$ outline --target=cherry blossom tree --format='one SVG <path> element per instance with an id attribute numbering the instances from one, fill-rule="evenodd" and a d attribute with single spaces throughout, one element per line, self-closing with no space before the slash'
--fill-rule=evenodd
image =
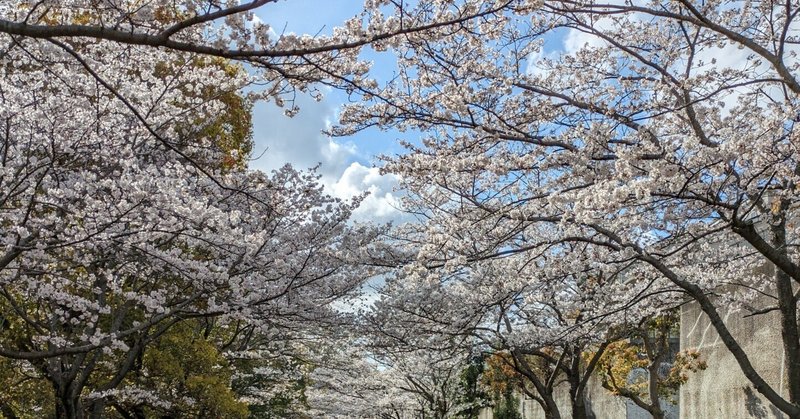
<path id="1" fill-rule="evenodd" d="M 425 268 L 420 279 L 419 267 L 411 265 L 416 271 L 389 281 L 371 319 L 378 342 L 387 347 L 391 342 L 432 351 L 444 352 L 456 348 L 481 352 L 487 356 L 500 356 L 525 384 L 516 389 L 539 403 L 548 417 L 559 418 L 564 414 L 556 403 L 556 388 L 563 386 L 568 390 L 571 416 L 576 418 L 589 417 L 586 389 L 607 345 L 616 338 L 614 325 L 623 324 L 630 315 L 630 306 L 620 306 L 616 314 L 608 310 L 616 303 L 600 292 L 603 281 L 593 280 L 576 281 L 574 277 L 544 281 L 535 269 L 505 270 L 512 266 L 519 268 L 514 258 L 490 258 L 479 263 L 471 263 L 454 267 L 456 271 L 447 273 L 431 267 Z M 592 299 L 607 301 L 606 310 L 593 310 L 580 308 L 593 305 Z M 497 278 L 509 278 L 503 282 Z"/>
<path id="2" fill-rule="evenodd" d="M 338 333 L 318 343 L 310 358 L 313 365 L 309 378 L 310 385 L 306 394 L 311 416 L 341 418 L 370 417 L 399 419 L 408 418 L 450 418 L 463 409 L 462 397 L 464 384 L 461 376 L 469 361 L 463 351 L 429 351 L 401 345 L 377 346 L 368 334 L 359 331 L 358 333 Z M 352 324 L 354 330 L 360 326 Z"/>
<path id="3" fill-rule="evenodd" d="M 275 33 L 253 13 L 275 1 L 221 2 L 214 0 L 97 2 L 85 0 L 54 2 L 45 0 L 0 4 L 0 36 L 5 46 L 2 52 L 3 179 L 4 252 L 0 261 L 3 288 L 0 319 L 6 332 L 0 340 L 0 354 L 19 370 L 32 371 L 54 387 L 54 414 L 59 417 L 101 417 L 112 407 L 121 416 L 141 415 L 144 409 L 177 415 L 176 404 L 211 414 L 234 414 L 202 409 L 223 407 L 193 403 L 200 393 L 168 391 L 172 377 L 155 372 L 175 358 L 175 339 L 191 338 L 196 359 L 185 359 L 176 380 L 180 381 L 197 371 L 205 371 L 205 380 L 259 381 L 270 372 L 263 366 L 227 374 L 226 369 L 250 355 L 273 362 L 260 342 L 287 339 L 287 330 L 307 340 L 316 327 L 332 327 L 341 313 L 331 310 L 331 302 L 357 288 L 372 269 L 360 263 L 376 230 L 346 223 L 356 203 L 341 203 L 324 195 L 314 173 L 300 173 L 287 166 L 269 175 L 243 169 L 249 149 L 249 104 L 267 99 L 282 107 L 298 91 L 320 96 L 316 82 L 350 90 L 354 85 L 377 86 L 365 77 L 369 64 L 358 59 L 362 46 L 385 50 L 405 36 L 428 36 L 497 10 L 494 6 L 452 8 L 446 5 L 385 17 L 386 2 L 368 1 L 363 12 L 326 37 Z M 248 400 L 269 398 L 269 392 L 255 390 Z M 298 110 L 290 101 L 286 114 L 293 116 Z M 193 361 L 209 361 L 189 372 Z"/>
<path id="4" fill-rule="evenodd" d="M 796 250 L 796 157 L 798 7 L 791 2 L 581 1 L 505 0 L 490 2 L 472 0 L 366 1 L 365 10 L 328 36 L 277 35 L 252 16 L 273 1 L 221 2 L 214 0 L 93 2 L 43 0 L 0 4 L 3 176 L 0 180 L 5 249 L 0 257 L 3 321 L 14 332 L 0 347 L 0 356 L 30 362 L 55 385 L 60 416 L 82 416 L 82 391 L 107 352 L 132 355 L 184 318 L 270 319 L 260 327 L 296 327 L 331 316 L 328 303 L 352 289 L 368 273 L 350 269 L 374 233 L 345 223 L 352 208 L 323 196 L 314 176 L 286 168 L 271 175 L 221 168 L 218 162 L 240 158 L 201 132 L 224 105 L 207 94 L 261 85 L 251 97 L 283 105 L 295 91 L 314 90 L 315 82 L 341 88 L 366 100 L 345 109 L 335 134 L 345 135 L 374 126 L 426 132 L 423 142 L 407 142 L 408 154 L 388 159 L 386 170 L 399 175 L 408 193 L 407 207 L 426 222 L 401 230 L 417 257 L 402 271 L 409 305 L 439 297 L 446 316 L 418 310 L 409 319 L 440 334 L 415 335 L 400 325 L 387 336 L 414 340 L 424 348 L 467 340 L 461 330 L 511 324 L 509 341 L 518 347 L 591 335 L 596 342 L 610 325 L 640 319 L 690 298 L 697 302 L 758 392 L 787 415 L 800 416 L 800 337 L 794 288 L 800 279 Z M 722 309 L 780 313 L 788 382 L 786 397 L 766 382 L 723 321 Z M 377 51 L 391 49 L 399 57 L 396 77 L 380 87 L 358 55 L 367 44 Z M 248 66 L 238 77 L 211 65 L 191 65 L 197 58 L 218 57 Z M 95 387 L 92 400 L 107 400 L 124 372 Z M 200 122 L 196 131 L 187 128 L 186 119 Z M 554 38 L 562 41 L 563 49 L 547 46 Z"/>
<path id="5" fill-rule="evenodd" d="M 602 280 L 597 299 L 572 300 L 588 313 L 580 324 L 608 313 L 642 319 L 654 307 L 670 307 L 687 296 L 698 303 L 754 388 L 781 411 L 791 416 L 800 416 L 800 346 L 795 289 L 800 278 L 795 247 L 798 235 L 796 219 L 798 162 L 794 126 L 798 117 L 798 6 L 794 3 L 719 1 L 645 1 L 601 2 L 521 0 L 492 2 L 499 12 L 456 25 L 427 38 L 405 37 L 398 50 L 398 76 L 381 90 L 360 84 L 352 89 L 369 90 L 364 103 L 350 105 L 342 114 L 342 125 L 333 131 L 342 136 L 371 126 L 425 132 L 424 140 L 407 142 L 408 154 L 387 158 L 386 170 L 400 176 L 409 195 L 406 206 L 427 222 L 408 233 L 418 245 L 418 259 L 409 270 L 422 289 L 442 275 L 427 276 L 432 266 L 450 268 L 502 258 L 506 271 L 489 272 L 484 282 L 544 282 L 586 270 Z M 755 313 L 779 312 L 788 379 L 786 394 L 768 384 L 723 321 L 724 309 Z M 423 9 L 441 4 L 431 0 L 415 6 Z M 484 288 L 469 286 L 478 295 Z M 563 44 L 553 50 L 553 39 Z"/>
<path id="6" fill-rule="evenodd" d="M 187 17 L 195 3 L 141 3 L 39 2 L 0 5 L 0 73 L 0 153 L 2 157 L 0 188 L 2 235 L 0 257 L 0 355 L 5 365 L 50 384 L 55 417 L 106 417 L 112 409 L 123 416 L 142 406 L 170 413 L 178 402 L 215 415 L 192 398 L 202 397 L 202 385 L 227 387 L 242 372 L 214 373 L 209 369 L 229 367 L 231 358 L 247 351 L 269 359 L 263 340 L 277 341 L 334 325 L 340 316 L 331 303 L 356 290 L 373 272 L 359 262 L 379 230 L 347 222 L 358 201 L 344 203 L 325 195 L 314 171 L 301 172 L 287 166 L 268 174 L 244 168 L 249 148 L 249 104 L 259 97 L 242 94 L 242 89 L 256 82 L 242 67 L 224 59 L 134 41 L 153 24 L 165 26 L 199 21 Z M 188 346 L 185 365 L 211 360 L 197 368 L 209 381 L 193 384 L 201 392 L 163 393 L 165 359 L 175 358 L 173 340 L 198 333 L 209 344 Z M 198 26 L 177 37 L 187 42 L 208 40 Z M 127 33 L 128 41 L 71 31 L 90 27 L 102 34 Z M 268 95 L 276 95 L 291 77 L 287 75 L 268 88 Z M 50 35 L 20 32 L 19 27 L 57 31 Z M 0 401 L 5 412 L 14 406 Z"/>

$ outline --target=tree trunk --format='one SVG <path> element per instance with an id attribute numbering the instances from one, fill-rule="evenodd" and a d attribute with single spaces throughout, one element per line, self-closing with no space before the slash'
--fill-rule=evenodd
<path id="1" fill-rule="evenodd" d="M 582 346 L 575 346 L 570 348 L 565 347 L 564 350 L 570 350 L 572 358 L 570 364 L 568 381 L 570 385 L 570 399 L 571 403 L 572 419 L 589 419 L 588 407 L 586 403 L 585 392 L 585 386 L 583 380 L 583 374 L 581 370 L 581 364 Z"/>
<path id="2" fill-rule="evenodd" d="M 558 411 L 554 412 L 545 411 L 545 419 L 561 419 L 560 414 Z"/>
<path id="3" fill-rule="evenodd" d="M 719 335 L 720 339 L 736 360 L 743 373 L 752 384 L 754 388 L 777 408 L 791 417 L 800 417 L 800 405 L 789 401 L 781 396 L 758 372 L 752 364 L 749 358 L 739 343 L 730 331 L 720 315 L 718 309 L 710 299 L 700 287 L 680 277 L 662 262 L 648 255 L 641 255 L 641 259 L 650 264 L 675 284 L 686 291 L 700 306 L 702 310 L 709 318 L 712 325 Z M 753 235 L 751 225 L 733 227 L 735 231 L 751 243 L 757 242 Z"/>
<path id="4" fill-rule="evenodd" d="M 103 419 L 106 415 L 106 411 L 107 403 L 106 399 L 100 399 L 93 401 L 90 406 L 87 406 L 87 410 L 91 412 L 89 418 L 92 419 Z"/>
<path id="5" fill-rule="evenodd" d="M 561 419 L 560 411 L 553 396 L 552 387 L 545 387 L 543 386 L 539 392 L 537 387 L 537 396 L 532 398 L 537 402 L 542 409 L 545 419 Z M 527 392 L 527 390 L 523 389 L 523 395 Z M 521 401 L 522 404 L 525 401 Z"/>
<path id="6" fill-rule="evenodd" d="M 526 359 L 524 354 L 518 350 L 510 350 L 514 364 L 514 369 L 528 379 L 535 389 L 540 398 L 536 399 L 542 408 L 546 419 L 560 419 L 561 417 L 559 409 L 553 397 L 553 382 L 543 380 L 534 372 Z M 556 374 L 557 370 L 551 373 Z M 554 368 L 558 368 L 557 364 Z M 528 391 L 523 389 L 523 392 Z"/>
<path id="7" fill-rule="evenodd" d="M 583 391 L 578 392 L 580 393 L 573 396 L 571 391 L 572 405 L 572 419 L 587 419 L 589 418 L 587 410 L 587 406 L 585 400 L 583 396 Z"/>
<path id="8" fill-rule="evenodd" d="M 661 407 L 660 398 L 658 391 L 658 382 L 660 378 L 658 374 L 659 365 L 664 354 L 663 352 L 659 352 L 648 369 L 650 409 L 647 409 L 653 418 L 654 419 L 664 419 L 664 413 Z M 663 347 L 658 349 L 663 350 Z"/>
<path id="9" fill-rule="evenodd" d="M 437 403 L 434 413 L 436 419 L 446 419 L 447 415 L 447 409 L 441 401 Z"/>
<path id="10" fill-rule="evenodd" d="M 61 377 L 54 377 L 52 382 L 55 393 L 55 417 L 58 419 L 84 419 L 83 407 L 80 400 L 80 388 L 76 388 L 76 384 L 74 375 L 66 375 Z"/>
<path id="11" fill-rule="evenodd" d="M 659 383 L 661 379 L 659 372 L 660 366 L 669 352 L 668 338 L 669 332 L 669 328 L 667 327 L 660 329 L 655 337 L 651 339 L 649 333 L 647 326 L 641 329 L 641 336 L 646 348 L 647 354 L 651 361 L 647 369 L 648 373 L 648 392 L 650 409 L 647 409 L 654 419 L 664 419 L 664 413 L 661 406 L 659 391 Z"/>
<path id="12" fill-rule="evenodd" d="M 78 397 L 74 397 L 69 393 L 72 393 L 68 391 L 64 393 L 57 393 L 56 404 L 56 419 L 83 419 L 83 414 L 80 402 Z"/>
<path id="13" fill-rule="evenodd" d="M 540 395 L 544 402 L 543 408 L 546 419 L 561 419 L 560 411 L 555 401 L 552 393 L 548 394 L 544 394 Z"/>
<path id="14" fill-rule="evenodd" d="M 575 377 L 569 377 L 570 387 L 570 395 L 572 419 L 588 419 L 589 417 L 585 395 L 585 387 L 580 385 L 580 372 L 579 370 Z"/>
<path id="15" fill-rule="evenodd" d="M 781 316 L 781 333 L 784 353 L 786 358 L 786 363 L 789 401 L 797 405 L 800 400 L 800 334 L 798 330 L 797 301 L 793 291 L 792 280 L 788 274 L 775 266 L 775 280 L 778 299 L 778 306 Z M 784 256 L 788 258 L 786 247 L 785 216 L 775 216 L 771 227 L 773 238 L 773 246 Z M 783 206 L 789 207 L 788 203 Z"/>

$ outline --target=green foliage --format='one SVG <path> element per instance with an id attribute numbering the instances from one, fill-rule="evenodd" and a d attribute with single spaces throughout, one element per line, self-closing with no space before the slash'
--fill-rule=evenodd
<path id="1" fill-rule="evenodd" d="M 485 367 L 481 379 L 482 384 L 487 390 L 491 396 L 492 402 L 494 406 L 493 411 L 493 417 L 496 419 L 522 419 L 519 410 L 519 399 L 514 396 L 516 390 L 520 389 L 525 384 L 526 378 L 521 374 L 515 370 L 512 355 L 504 352 L 497 352 L 486 358 Z M 532 368 L 538 367 L 534 359 L 531 364 Z"/>
<path id="2" fill-rule="evenodd" d="M 488 394 L 484 390 L 481 384 L 481 377 L 484 371 L 484 357 L 475 357 L 464 370 L 460 373 L 460 391 L 461 397 L 459 402 L 465 407 L 457 413 L 455 417 L 472 419 L 477 417 L 479 411 L 484 407 L 490 405 L 490 399 Z"/>
<path id="3" fill-rule="evenodd" d="M 205 112 L 198 112 L 191 103 L 179 104 L 187 109 L 188 117 L 186 123 L 179 124 L 177 128 L 179 138 L 189 144 L 204 138 L 211 139 L 216 151 L 222 154 L 221 161 L 209 162 L 225 170 L 245 168 L 253 146 L 252 133 L 252 102 L 239 91 L 226 91 L 213 86 L 205 86 L 198 92 L 193 85 L 176 86 L 182 90 L 184 96 L 190 99 L 213 100 L 218 101 L 222 106 L 221 111 L 211 115 Z M 189 65 L 223 72 L 228 78 L 234 78 L 246 73 L 241 65 L 219 58 L 195 58 Z M 156 73 L 161 77 L 168 77 L 171 72 L 178 71 L 186 63 L 164 63 L 156 68 Z"/>
<path id="4" fill-rule="evenodd" d="M 0 417 L 15 417 L 21 419 L 34 419 L 54 416 L 54 403 L 53 394 L 49 384 L 32 365 L 25 361 L 14 360 L 0 357 Z"/>
<path id="5" fill-rule="evenodd" d="M 513 395 L 513 391 L 509 390 L 497 401 L 493 410 L 493 419 L 523 419 L 520 412 L 519 405 L 519 399 Z"/>
<path id="6" fill-rule="evenodd" d="M 695 350 L 687 350 L 673 355 L 669 342 L 670 336 L 676 333 L 679 326 L 679 317 L 676 312 L 663 315 L 654 317 L 642 322 L 639 326 L 630 328 L 626 333 L 627 337 L 614 342 L 608 345 L 599 361 L 595 371 L 600 376 L 603 387 L 613 394 L 628 398 L 637 398 L 647 403 L 653 404 L 649 392 L 649 387 L 652 380 L 656 380 L 657 396 L 673 402 L 681 385 L 689 379 L 689 373 L 706 369 L 706 363 L 700 357 L 700 353 Z M 670 369 L 664 376 L 644 374 L 632 374 L 636 370 L 650 370 L 665 362 L 673 364 Z M 587 353 L 587 358 L 591 357 L 592 353 Z"/>
<path id="7" fill-rule="evenodd" d="M 239 400 L 237 396 L 231 389 L 232 368 L 214 343 L 203 336 L 197 322 L 187 321 L 174 326 L 153 345 L 146 350 L 143 361 L 143 370 L 138 384 L 155 392 L 173 405 L 169 411 L 159 413 L 182 417 L 233 418 L 248 418 L 247 405 Z"/>

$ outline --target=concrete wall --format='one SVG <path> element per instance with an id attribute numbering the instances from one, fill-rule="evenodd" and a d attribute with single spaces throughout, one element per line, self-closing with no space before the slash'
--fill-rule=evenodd
<path id="1" fill-rule="evenodd" d="M 597 419 L 626 419 L 626 404 L 623 399 L 612 395 L 600 385 L 599 381 L 592 377 L 590 380 L 587 390 L 588 402 Z M 569 398 L 569 389 L 568 384 L 563 383 L 556 388 L 556 401 L 563 419 L 567 419 L 571 418 L 571 404 Z M 527 399 L 520 395 L 520 411 L 524 419 L 542 419 L 545 417 L 542 408 L 535 400 Z M 492 419 L 491 408 L 486 408 L 481 411 L 478 419 Z"/>
<path id="2" fill-rule="evenodd" d="M 627 407 L 624 399 L 613 395 L 607 390 L 603 388 L 600 382 L 596 377 L 592 377 L 589 382 L 587 393 L 589 399 L 588 403 L 596 419 L 606 419 L 626 418 Z M 571 415 L 564 415 L 565 419 Z M 570 412 L 567 409 L 565 413 Z"/>
<path id="3" fill-rule="evenodd" d="M 490 408 L 483 408 L 479 413 L 477 419 L 493 419 L 492 409 Z"/>
<path id="4" fill-rule="evenodd" d="M 758 393 L 753 388 L 742 372 L 736 361 L 724 345 L 708 319 L 695 302 L 684 306 L 681 313 L 681 349 L 695 348 L 699 350 L 709 366 L 706 370 L 692 375 L 680 391 L 680 417 L 687 419 L 748 418 L 784 418 L 782 414 Z M 757 371 L 775 388 L 784 393 L 785 381 L 784 362 L 778 316 L 776 312 L 745 318 L 742 312 L 722 312 L 725 322 L 733 335 L 741 344 Z"/>
<path id="5" fill-rule="evenodd" d="M 680 342 L 681 350 L 692 348 L 699 350 L 709 367 L 704 371 L 692 374 L 686 384 L 680 388 L 679 419 L 744 419 L 748 418 L 767 419 L 787 418 L 756 391 L 744 375 L 735 359 L 724 345 L 708 319 L 695 302 L 683 306 L 681 313 Z M 723 318 L 730 331 L 740 344 L 754 366 L 764 379 L 784 396 L 786 384 L 785 365 L 779 326 L 779 314 L 775 312 L 745 318 L 743 312 L 730 312 L 722 311 Z M 608 394 L 594 378 L 588 391 L 591 407 L 597 419 L 617 419 L 647 417 L 626 404 L 623 400 Z M 525 414 L 524 419 L 537 419 L 545 417 L 536 401 L 526 399 L 521 409 Z M 558 390 L 557 400 L 563 417 L 570 418 L 570 412 L 567 388 L 563 387 Z M 481 419 L 491 419 L 491 409 L 486 409 Z M 758 306 L 766 306 L 770 303 L 764 300 Z"/>

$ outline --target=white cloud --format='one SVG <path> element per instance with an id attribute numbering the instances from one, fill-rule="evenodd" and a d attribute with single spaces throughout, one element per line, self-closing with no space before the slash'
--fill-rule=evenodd
<path id="1" fill-rule="evenodd" d="M 254 110 L 254 133 L 255 147 L 254 154 L 259 158 L 251 163 L 251 167 L 267 171 L 281 167 L 287 162 L 299 169 L 305 169 L 319 165 L 323 180 L 330 184 L 334 181 L 357 155 L 357 150 L 354 144 L 337 142 L 321 132 L 329 126 L 334 114 L 334 107 L 325 101 L 318 103 L 306 95 L 297 95 L 296 104 L 302 109 L 294 118 L 288 118 L 283 114 L 283 110 L 271 103 L 259 103 Z"/>
<path id="2" fill-rule="evenodd" d="M 738 48 L 735 44 L 725 44 L 724 47 L 715 46 L 703 49 L 698 52 L 695 58 L 698 64 L 703 62 L 705 70 L 694 70 L 695 74 L 701 74 L 710 69 L 718 70 L 727 69 L 731 69 L 739 71 L 744 70 L 753 63 L 748 60 L 748 56 L 752 51 Z M 736 105 L 740 96 L 752 89 L 749 87 L 741 87 L 734 89 L 729 89 L 716 95 L 715 99 L 719 100 L 722 105 L 723 115 L 727 115 L 731 108 Z M 763 64 L 758 67 L 758 72 L 763 72 L 767 67 Z M 714 85 L 715 90 L 718 86 Z"/>
<path id="3" fill-rule="evenodd" d="M 398 182 L 398 178 L 394 175 L 380 175 L 378 167 L 367 167 L 357 162 L 353 162 L 344 171 L 338 181 L 331 188 L 334 196 L 343 199 L 349 199 L 365 191 L 369 193 L 354 214 L 355 219 L 361 221 L 370 220 L 380 222 L 386 222 L 393 221 L 398 222 L 403 221 L 405 215 L 399 210 L 401 203 L 394 189 Z"/>
<path id="4" fill-rule="evenodd" d="M 573 28 L 569 30 L 563 41 L 564 50 L 568 53 L 573 53 L 583 48 L 598 48 L 606 46 L 606 42 L 595 35 L 578 30 Z M 610 19 L 602 19 L 592 27 L 597 30 L 611 29 L 612 25 Z"/>
<path id="5" fill-rule="evenodd" d="M 607 42 L 601 38 L 591 33 L 589 33 L 573 28 L 568 31 L 563 41 L 563 46 L 566 53 L 571 54 L 585 47 L 592 48 L 598 48 L 607 46 Z M 608 17 L 602 17 L 591 23 L 591 29 L 600 33 L 609 33 L 620 26 L 614 19 L 625 20 L 632 22 L 641 21 L 645 15 L 638 13 L 627 13 L 623 15 L 614 15 L 614 18 Z M 606 4 L 617 5 L 624 5 L 626 1 L 618 0 L 611 0 Z"/>
<path id="6" fill-rule="evenodd" d="M 530 76 L 536 76 L 545 77 L 549 75 L 551 71 L 545 60 L 557 60 L 560 54 L 558 51 L 544 52 L 542 47 L 537 51 L 529 54 L 526 60 L 526 74 Z"/>
<path id="7" fill-rule="evenodd" d="M 250 164 L 251 168 L 267 171 L 278 168 L 288 163 L 299 169 L 306 169 L 319 165 L 319 172 L 322 176 L 321 181 L 329 194 L 346 201 L 364 192 L 370 193 L 353 214 L 356 221 L 373 221 L 381 223 L 392 221 L 400 222 L 408 218 L 399 210 L 400 200 L 394 189 L 398 182 L 397 176 L 380 174 L 379 168 L 366 166 L 359 162 L 359 150 L 353 143 L 341 142 L 322 133 L 330 125 L 336 109 L 325 100 L 319 103 L 306 96 L 298 96 L 297 104 L 302 110 L 293 118 L 286 117 L 281 109 L 270 103 L 257 105 L 254 111 L 254 125 L 255 155 L 264 154 Z"/>
<path id="8" fill-rule="evenodd" d="M 743 47 L 736 43 L 728 42 L 721 46 L 715 45 L 707 45 L 698 50 L 693 62 L 692 75 L 701 79 L 709 72 L 723 72 L 727 69 L 737 72 L 743 72 L 747 74 L 726 84 L 706 82 L 697 86 L 698 90 L 707 94 L 714 93 L 714 100 L 719 102 L 722 117 L 729 116 L 739 104 L 744 95 L 756 93 L 763 99 L 759 102 L 763 104 L 771 102 L 763 100 L 764 96 L 768 96 L 775 101 L 781 101 L 784 93 L 781 86 L 776 83 L 764 83 L 730 87 L 743 80 L 749 80 L 779 78 L 775 73 L 775 69 L 763 58 L 755 55 L 752 50 Z M 794 45 L 787 45 L 786 62 L 789 66 L 793 65 L 796 59 L 794 55 L 800 48 Z M 686 61 L 685 57 L 677 65 L 678 70 L 686 66 Z M 755 106 L 750 102 L 743 106 Z M 723 86 L 724 90 L 717 92 Z"/>

